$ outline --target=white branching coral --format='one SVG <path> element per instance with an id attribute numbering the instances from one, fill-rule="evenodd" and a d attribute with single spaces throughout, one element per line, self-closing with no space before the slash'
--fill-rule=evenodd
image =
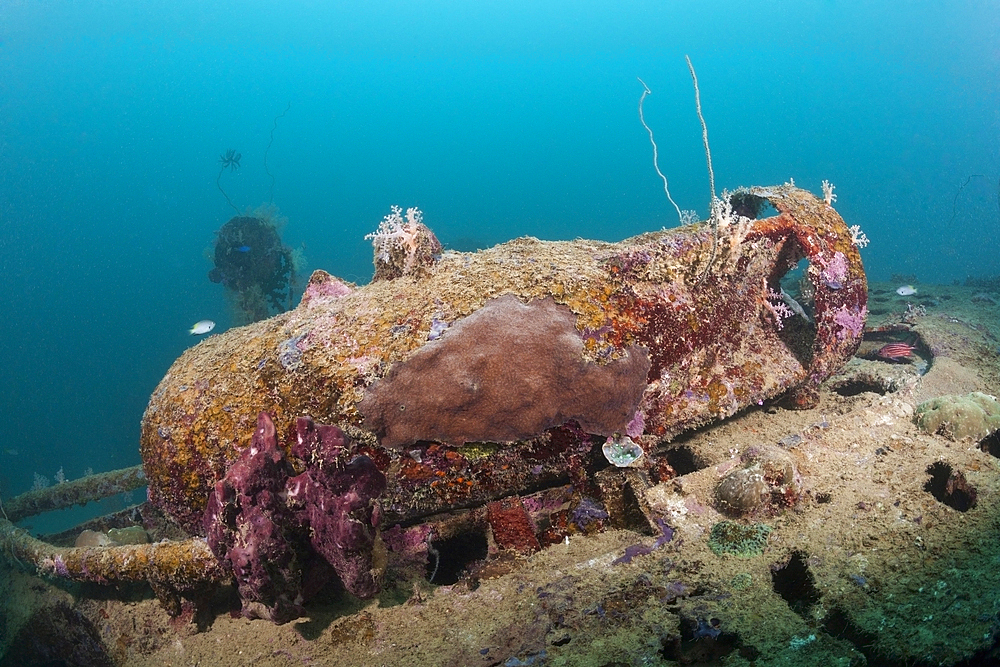
<path id="1" fill-rule="evenodd" d="M 768 286 L 765 278 L 763 284 L 765 294 L 764 305 L 774 324 L 777 329 L 782 330 L 784 321 L 795 314 L 786 302 L 784 291 L 776 292 Z"/>
<path id="2" fill-rule="evenodd" d="M 848 228 L 852 236 L 852 244 L 859 248 L 863 248 L 867 246 L 869 242 L 869 240 L 860 227 L 860 225 L 853 225 Z"/>
<path id="3" fill-rule="evenodd" d="M 693 210 L 686 209 L 680 211 L 680 225 L 686 225 L 693 224 L 699 222 L 699 217 L 697 211 Z"/>
<path id="4" fill-rule="evenodd" d="M 404 275 L 416 276 L 429 269 L 440 257 L 442 246 L 434 234 L 423 222 L 423 216 L 420 210 L 414 207 L 408 208 L 404 216 L 401 207 L 393 205 L 390 214 L 384 217 L 376 231 L 364 237 L 372 241 L 375 252 L 375 273 L 372 281 L 398 278 Z"/>
<path id="5" fill-rule="evenodd" d="M 395 248 L 403 249 L 409 255 L 415 254 L 417 250 L 419 226 L 422 222 L 423 218 L 422 212 L 416 207 L 411 207 L 406 210 L 405 219 L 401 207 L 392 204 L 390 214 L 385 216 L 379 225 L 376 231 L 365 236 L 365 240 L 371 240 L 376 251 L 378 259 L 382 261 L 389 261 L 391 252 Z"/>
<path id="6" fill-rule="evenodd" d="M 726 265 L 723 269 L 724 273 L 729 273 L 734 269 L 736 261 L 739 257 L 739 247 L 751 229 L 754 221 L 734 211 L 732 201 L 734 195 L 741 194 L 744 190 L 738 190 L 734 193 L 724 190 L 721 198 L 717 198 L 712 202 L 710 220 L 715 227 L 719 242 L 728 238 L 728 248 L 723 247 L 723 251 L 727 253 Z"/>
<path id="7" fill-rule="evenodd" d="M 739 226 L 745 218 L 734 212 L 731 200 L 734 194 L 727 190 L 723 190 L 721 198 L 717 198 L 712 202 L 711 209 L 711 219 L 719 229 L 726 229 L 734 225 Z"/>
<path id="8" fill-rule="evenodd" d="M 827 205 L 830 206 L 837 200 L 837 196 L 834 192 L 835 186 L 827 180 L 822 180 L 822 186 L 823 198 Z"/>

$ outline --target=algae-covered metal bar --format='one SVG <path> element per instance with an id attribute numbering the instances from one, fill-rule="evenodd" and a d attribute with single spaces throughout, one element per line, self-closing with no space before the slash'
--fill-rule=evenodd
<path id="1" fill-rule="evenodd" d="M 71 580 L 103 583 L 124 582 L 148 582 L 165 608 L 173 614 L 180 613 L 180 596 L 207 590 L 213 584 L 228 580 L 230 576 L 214 556 L 203 538 L 194 538 L 183 541 L 163 541 L 159 543 L 117 546 L 60 548 L 38 539 L 0 517 L 0 543 L 5 553 L 21 564 L 31 564 L 39 574 Z"/>
<path id="2" fill-rule="evenodd" d="M 14 523 L 33 515 L 77 505 L 81 505 L 117 494 L 131 491 L 146 485 L 145 475 L 140 465 L 128 468 L 88 475 L 82 478 L 30 491 L 13 498 L 3 506 L 6 518 Z"/>

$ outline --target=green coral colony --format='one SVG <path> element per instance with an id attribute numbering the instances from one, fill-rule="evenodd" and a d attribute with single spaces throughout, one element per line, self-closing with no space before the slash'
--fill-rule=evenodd
<path id="1" fill-rule="evenodd" d="M 766 524 L 760 523 L 746 524 L 729 520 L 716 523 L 711 529 L 708 544 L 713 553 L 720 556 L 727 555 L 746 558 L 762 555 L 772 528 Z"/>

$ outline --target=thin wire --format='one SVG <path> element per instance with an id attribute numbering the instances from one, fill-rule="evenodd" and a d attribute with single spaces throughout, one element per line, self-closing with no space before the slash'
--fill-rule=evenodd
<path id="1" fill-rule="evenodd" d="M 661 171 L 658 165 L 658 149 L 651 129 L 644 120 L 643 111 L 643 102 L 646 96 L 652 93 L 651 91 L 642 79 L 638 77 L 637 78 L 644 88 L 644 90 L 639 101 L 638 108 L 640 120 L 642 124 L 647 131 L 653 148 L 653 154 L 654 168 L 663 181 L 665 193 L 669 201 L 675 208 L 678 215 L 679 221 L 683 222 L 683 219 L 680 208 L 672 198 L 669 192 L 667 179 Z"/>
<path id="2" fill-rule="evenodd" d="M 707 125 L 703 117 L 700 99 L 700 92 L 697 77 L 691 59 L 686 54 L 685 56 L 693 82 L 694 88 L 697 114 L 703 130 L 703 140 L 706 156 L 710 182 L 711 199 L 714 204 L 716 197 L 713 170 L 709 145 Z"/>
<path id="3" fill-rule="evenodd" d="M 274 138 L 274 132 L 277 126 L 277 120 L 285 115 L 290 108 L 290 100 L 285 110 L 279 115 L 274 118 L 272 129 L 270 133 L 270 138 L 264 154 L 264 163 L 265 171 L 271 179 L 271 184 L 269 190 L 269 203 L 273 203 L 273 191 L 275 183 L 275 176 L 269 172 L 267 161 L 267 157 Z"/>
<path id="4" fill-rule="evenodd" d="M 694 86 L 697 114 L 703 130 L 703 138 L 710 183 L 710 195 L 711 193 L 709 223 L 712 233 L 712 243 L 710 256 L 708 262 L 695 283 L 695 287 L 700 286 L 705 280 L 715 261 L 719 239 L 719 213 L 721 208 L 715 193 L 714 174 L 709 146 L 707 125 L 702 113 L 699 88 L 696 74 L 690 57 L 685 55 Z"/>
<path id="5" fill-rule="evenodd" d="M 956 192 L 953 202 L 953 213 L 951 218 L 949 221 L 949 225 L 955 220 L 957 213 L 957 201 L 963 189 L 970 183 L 972 178 L 976 177 L 981 178 L 985 178 L 984 174 L 970 174 L 960 186 Z"/>
<path id="6" fill-rule="evenodd" d="M 223 165 L 218 174 L 216 183 L 219 190 L 224 196 L 229 204 L 238 215 L 241 213 L 238 208 L 233 204 L 228 195 L 222 187 L 221 184 L 221 175 L 225 169 L 225 165 Z"/>

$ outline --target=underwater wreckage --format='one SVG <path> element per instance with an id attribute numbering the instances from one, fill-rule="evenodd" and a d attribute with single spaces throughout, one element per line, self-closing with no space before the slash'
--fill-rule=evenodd
<path id="1" fill-rule="evenodd" d="M 799 408 L 815 405 L 818 385 L 843 366 L 860 344 L 866 313 L 867 281 L 851 231 L 828 202 L 792 185 L 744 188 L 725 197 L 720 218 L 610 243 L 594 241 L 547 242 L 525 237 L 476 253 L 443 252 L 418 215 L 399 216 L 376 233 L 375 280 L 361 287 L 315 271 L 297 309 L 204 340 L 178 358 L 154 392 L 142 421 L 143 476 L 125 475 L 105 492 L 148 484 L 148 500 L 140 513 L 157 542 L 141 545 L 54 547 L 0 518 L 2 551 L 46 576 L 93 582 L 147 581 L 168 612 L 179 615 L 187 600 L 202 601 L 216 585 L 236 581 L 246 614 L 284 622 L 301 614 L 310 582 L 336 579 L 355 596 L 372 597 L 392 567 L 426 567 L 434 552 L 430 542 L 473 522 L 487 525 L 498 549 L 525 553 L 563 539 L 558 530 L 536 531 L 522 496 L 554 489 L 599 501 L 617 525 L 628 487 L 654 484 L 670 474 L 658 447 L 680 433 L 777 398 Z M 804 258 L 813 301 L 812 320 L 793 315 L 782 301 L 780 279 Z M 654 535 L 664 521 L 645 510 Z M 767 203 L 778 214 L 756 220 Z"/>

